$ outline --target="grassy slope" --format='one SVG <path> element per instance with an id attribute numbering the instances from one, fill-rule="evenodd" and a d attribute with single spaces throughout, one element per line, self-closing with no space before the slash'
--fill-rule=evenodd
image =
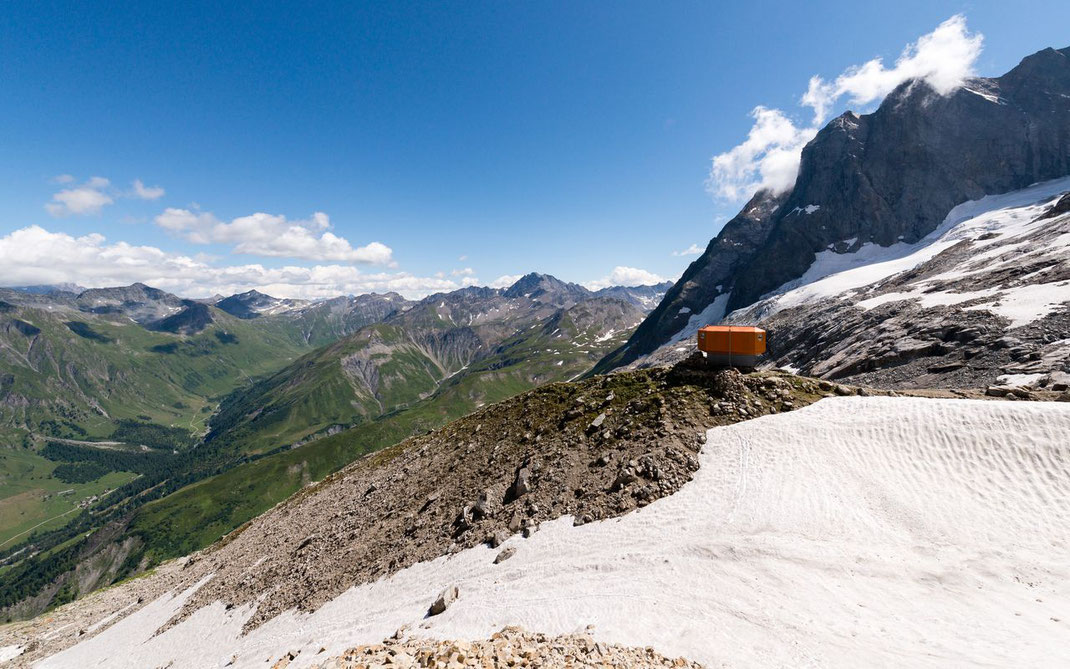
<path id="1" fill-rule="evenodd" d="M 135 478 L 131 473 L 112 473 L 86 484 L 67 484 L 50 476 L 57 464 L 36 454 L 48 435 L 91 440 L 109 438 L 116 429 L 116 420 L 137 418 L 195 433 L 203 432 L 219 398 L 252 377 L 272 371 L 294 359 L 302 348 L 299 339 L 279 324 L 249 323 L 213 309 L 216 323 L 197 335 L 185 336 L 150 331 L 133 323 L 73 312 L 54 313 L 38 309 L 22 308 L 0 314 L 0 431 L 0 547 L 11 538 L 26 539 L 25 530 L 36 527 L 35 532 L 53 529 L 74 518 L 78 502 Z M 86 324 L 96 338 L 81 337 L 65 324 L 75 320 Z M 12 327 L 14 318 L 39 330 L 35 333 L 24 326 Z M 74 492 L 61 497 L 55 493 L 70 489 Z"/>
<path id="2" fill-rule="evenodd" d="M 413 340 L 402 327 L 382 324 L 367 327 L 350 337 L 309 354 L 274 375 L 226 400 L 213 423 L 213 432 L 221 433 L 243 453 L 263 453 L 298 441 L 332 426 L 354 426 L 404 409 L 420 407 L 421 400 L 455 386 L 462 386 L 450 394 L 467 410 L 496 401 L 547 382 L 571 379 L 589 369 L 599 357 L 626 337 L 624 330 L 600 341 L 598 325 L 578 325 L 593 321 L 581 304 L 547 321 L 518 332 L 501 343 L 493 354 L 466 367 L 461 359 L 437 356 Z M 375 364 L 374 380 L 344 366 L 346 359 Z M 430 331 L 457 327 L 431 312 L 425 317 L 437 320 L 417 325 Z M 437 406 L 449 404 L 441 397 Z"/>
<path id="3" fill-rule="evenodd" d="M 395 326 L 377 324 L 363 329 L 355 335 L 306 355 L 284 369 L 231 398 L 223 404 L 219 416 L 213 420 L 213 430 L 226 432 L 226 439 L 240 446 L 239 450 L 248 453 L 259 453 L 292 443 L 331 425 L 352 425 L 407 406 L 434 391 L 447 372 L 424 351 L 407 338 L 403 330 Z M 377 377 L 375 391 L 358 375 L 345 372 L 342 362 L 351 357 L 360 358 L 375 364 Z"/>
<path id="4" fill-rule="evenodd" d="M 303 346 L 281 327 L 267 328 L 241 321 L 218 310 L 212 310 L 216 323 L 197 335 L 185 336 L 150 331 L 136 324 L 82 314 L 52 313 L 36 309 L 20 309 L 14 314 L 5 314 L 0 320 L 16 317 L 41 331 L 31 338 L 12 328 L 0 336 L 0 359 L 9 381 L 3 384 L 2 395 L 28 399 L 0 404 L 0 423 L 10 430 L 40 431 L 43 420 L 63 418 L 87 431 L 89 437 L 107 437 L 114 419 L 148 416 L 153 422 L 184 427 L 193 431 L 202 430 L 212 398 L 225 394 L 252 377 L 272 371 L 297 357 Z M 73 321 L 86 323 L 99 338 L 88 338 L 74 333 L 65 323 Z M 92 406 L 97 403 L 106 416 Z"/>
<path id="5" fill-rule="evenodd" d="M 283 500 L 311 482 L 319 480 L 361 456 L 397 443 L 408 437 L 435 429 L 484 405 L 492 404 L 545 383 L 570 379 L 589 369 L 604 353 L 628 337 L 627 330 L 600 342 L 593 335 L 575 330 L 575 325 L 567 320 L 519 333 L 503 345 L 500 352 L 447 381 L 434 395 L 407 408 L 297 448 L 270 455 L 182 489 L 139 510 L 130 531 L 143 539 L 151 563 L 190 553 L 209 544 Z"/>
<path id="6" fill-rule="evenodd" d="M 50 476 L 58 463 L 50 461 L 31 451 L 22 449 L 14 450 L 0 450 L 0 539 L 0 547 L 4 546 L 11 540 L 33 528 L 45 530 L 57 527 L 68 521 L 78 507 L 78 503 L 87 497 L 101 494 L 133 479 L 136 475 L 129 472 L 111 472 L 96 480 L 85 483 L 66 483 Z M 72 491 L 68 494 L 59 495 L 65 491 Z"/>

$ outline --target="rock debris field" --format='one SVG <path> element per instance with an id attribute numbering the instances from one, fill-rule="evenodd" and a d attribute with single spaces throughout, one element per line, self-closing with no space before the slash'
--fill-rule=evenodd
<path id="1" fill-rule="evenodd" d="M 652 648 L 635 648 L 597 642 L 588 634 L 553 636 L 528 633 L 517 627 L 507 627 L 485 640 L 472 642 L 409 638 L 387 640 L 382 643 L 350 649 L 341 656 L 315 666 L 319 669 L 370 669 L 374 667 L 395 667 L 399 669 L 414 667 L 441 667 L 445 669 L 458 669 L 466 667 L 593 667 L 627 667 L 639 669 L 668 667 L 697 668 L 701 665 L 682 658 L 668 659 Z M 279 669 L 290 666 L 288 655 L 274 666 Z"/>

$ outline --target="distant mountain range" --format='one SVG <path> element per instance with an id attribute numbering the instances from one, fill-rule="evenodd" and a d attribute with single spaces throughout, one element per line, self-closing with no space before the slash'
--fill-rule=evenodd
<path id="1" fill-rule="evenodd" d="M 118 420 L 137 419 L 169 426 L 182 425 L 191 433 L 203 431 L 204 423 L 217 399 L 251 377 L 275 370 L 309 348 L 299 338 L 277 323 L 255 327 L 218 310 L 139 284 L 120 288 L 87 290 L 77 295 L 65 292 L 31 293 L 0 288 L 0 437 L 17 442 L 27 437 L 103 438 L 109 436 Z"/>
<path id="2" fill-rule="evenodd" d="M 243 438 L 247 447 L 266 448 L 279 443 L 301 439 L 329 427 L 343 428 L 401 409 L 438 393 L 464 388 L 464 405 L 473 407 L 505 398 L 517 388 L 533 387 L 551 380 L 563 380 L 583 374 L 643 319 L 642 298 L 654 299 L 656 287 L 592 291 L 547 275 L 529 274 L 507 289 L 472 287 L 409 302 L 395 295 L 346 298 L 308 305 L 284 305 L 260 294 L 246 294 L 225 300 L 227 307 L 246 314 L 258 308 L 299 324 L 306 333 L 310 323 L 333 323 L 337 332 L 373 317 L 375 321 L 297 361 L 225 402 L 215 424 L 229 439 Z"/>
<path id="3" fill-rule="evenodd" d="M 76 427 L 60 429 L 54 436 L 70 437 L 85 431 L 105 437 L 111 420 L 149 416 L 151 420 L 193 426 L 203 423 L 201 411 L 254 376 L 278 370 L 304 352 L 339 342 L 334 351 L 348 350 L 347 360 L 355 360 L 351 342 L 340 341 L 372 324 L 384 324 L 381 335 L 390 330 L 424 352 L 436 383 L 466 365 L 496 354 L 497 348 L 526 328 L 555 321 L 562 309 L 585 331 L 598 341 L 580 349 L 583 353 L 546 378 L 577 373 L 595 351 L 629 331 L 656 302 L 668 286 L 614 287 L 596 291 L 533 272 L 506 289 L 468 288 L 413 301 L 394 293 L 311 301 L 279 299 L 253 290 L 208 302 L 185 299 L 139 283 L 124 287 L 89 289 L 76 293 L 56 287 L 0 290 L 0 430 L 11 429 L 13 434 L 41 434 L 40 421 L 52 426 L 57 413 Z M 368 408 L 332 417 L 347 424 L 356 416 L 370 415 Z M 565 329 L 554 337 L 581 336 L 579 330 Z M 582 316 L 575 308 L 586 304 Z"/>
<path id="4" fill-rule="evenodd" d="M 366 325 L 378 322 L 418 304 L 420 300 L 409 300 L 396 293 L 341 296 L 319 300 L 279 298 L 254 290 L 225 297 L 217 295 L 207 298 L 187 299 L 138 283 L 125 287 L 86 289 L 75 284 L 59 284 L 0 288 L 12 297 L 11 302 L 24 305 L 62 303 L 93 314 L 121 314 L 151 329 L 194 335 L 212 323 L 211 313 L 198 305 L 212 306 L 242 320 L 282 315 L 294 322 L 306 344 L 316 346 L 330 343 Z M 496 294 L 511 298 L 526 295 L 537 301 L 561 305 L 569 299 L 576 301 L 593 297 L 606 297 L 622 300 L 646 311 L 654 309 L 673 283 L 633 286 L 612 286 L 592 291 L 578 284 L 565 282 L 549 275 L 530 272 L 505 289 L 482 289 L 486 295 Z M 18 293 L 39 296 L 43 299 L 18 297 Z"/>

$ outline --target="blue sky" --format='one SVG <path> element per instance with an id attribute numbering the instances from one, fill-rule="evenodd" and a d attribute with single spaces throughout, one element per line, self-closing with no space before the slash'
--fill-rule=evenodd
<path id="1" fill-rule="evenodd" d="M 301 297 L 396 288 L 410 295 L 537 270 L 581 283 L 677 277 L 694 257 L 679 252 L 705 244 L 739 207 L 748 183 L 730 199 L 706 187 L 712 159 L 746 140 L 756 105 L 777 109 L 799 128 L 812 124 L 812 110 L 799 104 L 813 74 L 832 82 L 845 69 L 880 56 L 890 69 L 904 48 L 957 13 L 964 16 L 968 36 L 985 36 L 971 67 L 980 75 L 1000 75 L 1026 55 L 1047 46 L 1067 47 L 1070 4 L 1063 2 L 941 2 L 892 3 L 535 2 L 343 3 L 6 3 L 0 21 L 0 284 L 75 281 L 87 286 L 141 279 L 190 296 L 257 286 Z M 829 113 L 875 106 L 880 99 L 858 105 L 845 93 Z"/>

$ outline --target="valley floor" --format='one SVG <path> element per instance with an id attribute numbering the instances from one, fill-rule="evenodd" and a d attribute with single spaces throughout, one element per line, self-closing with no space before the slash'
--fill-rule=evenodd
<path id="1" fill-rule="evenodd" d="M 696 476 L 676 493 L 622 517 L 573 527 L 570 517 L 544 523 L 530 538 L 512 537 L 496 550 L 481 546 L 412 566 L 377 582 L 355 587 L 310 614 L 287 612 L 243 634 L 251 608 L 210 604 L 159 635 L 155 632 L 179 611 L 194 589 L 149 603 L 99 633 L 37 664 L 42 667 L 145 666 L 266 666 L 289 654 L 295 667 L 320 663 L 358 644 L 377 643 L 404 626 L 411 635 L 450 639 L 485 639 L 509 624 L 552 635 L 582 633 L 588 626 L 595 641 L 645 647 L 715 666 L 1064 666 L 1070 663 L 1070 404 L 885 397 L 836 397 L 790 412 L 709 430 Z M 451 585 L 459 589 L 459 598 L 440 616 L 425 615 L 436 594 Z M 18 651 L 8 645 L 17 638 L 0 629 L 0 658 Z M 510 548 L 516 554 L 496 565 L 495 556 Z"/>

